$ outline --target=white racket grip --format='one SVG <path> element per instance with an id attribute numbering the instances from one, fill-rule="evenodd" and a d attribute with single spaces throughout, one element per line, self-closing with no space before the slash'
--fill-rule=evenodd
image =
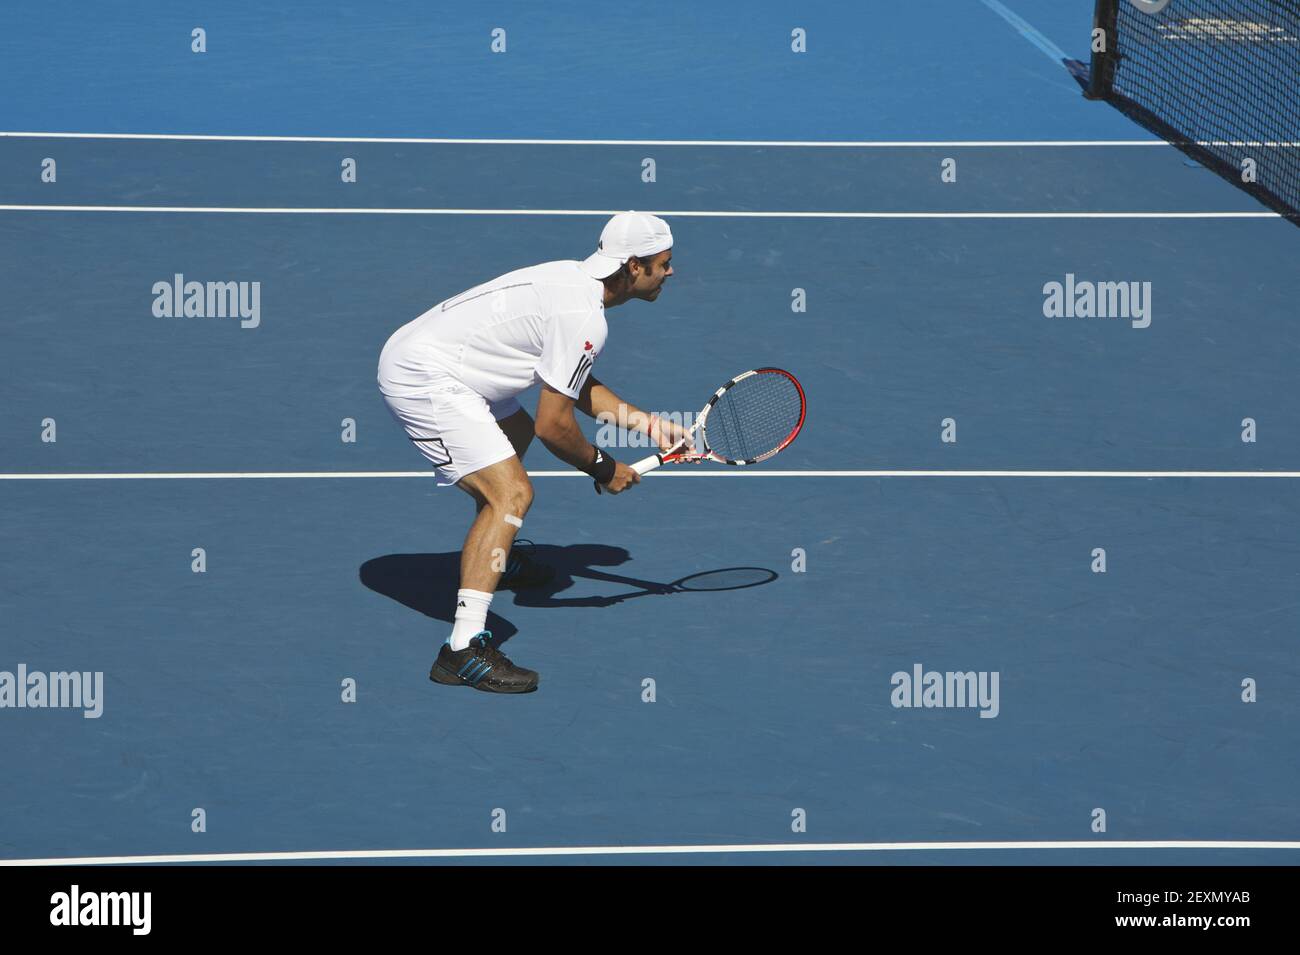
<path id="1" fill-rule="evenodd" d="M 663 462 L 661 455 L 655 454 L 649 456 L 634 463 L 631 466 L 638 474 L 643 476 L 647 473 L 661 466 Z"/>

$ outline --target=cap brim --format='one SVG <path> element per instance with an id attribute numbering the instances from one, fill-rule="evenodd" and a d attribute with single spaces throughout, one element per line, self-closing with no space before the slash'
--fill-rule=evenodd
<path id="1" fill-rule="evenodd" d="M 612 275 L 621 267 L 622 263 L 618 258 L 606 255 L 600 252 L 595 252 L 580 263 L 580 268 L 594 279 L 603 279 Z"/>

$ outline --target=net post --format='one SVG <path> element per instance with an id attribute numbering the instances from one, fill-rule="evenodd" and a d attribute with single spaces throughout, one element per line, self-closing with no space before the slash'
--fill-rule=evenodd
<path id="1" fill-rule="evenodd" d="M 1105 100 L 1111 92 L 1114 74 L 1114 64 L 1117 53 L 1117 28 L 1118 4 L 1122 0 L 1096 0 L 1093 23 L 1094 30 L 1102 29 L 1104 38 L 1104 52 L 1092 52 L 1089 83 L 1084 93 L 1086 99 Z"/>

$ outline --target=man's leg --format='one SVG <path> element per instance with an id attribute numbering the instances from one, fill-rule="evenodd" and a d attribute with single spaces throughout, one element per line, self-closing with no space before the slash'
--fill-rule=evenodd
<path id="1" fill-rule="evenodd" d="M 429 677 L 436 682 L 451 685 L 467 685 L 494 692 L 525 693 L 537 689 L 538 673 L 516 666 L 484 638 L 476 639 L 485 629 L 487 613 L 513 539 L 532 501 L 532 488 L 518 458 L 513 456 L 462 477 L 457 484 L 481 505 L 465 541 L 461 561 L 461 578 L 453 632 L 432 666 Z"/>
<path id="2" fill-rule="evenodd" d="M 505 565 L 505 559 L 533 499 L 532 486 L 518 457 L 511 457 L 463 477 L 456 485 L 475 499 L 479 511 L 465 541 L 461 561 L 461 588 L 490 594 L 494 593 Z"/>
<path id="3" fill-rule="evenodd" d="M 504 572 L 498 583 L 498 589 L 513 590 L 544 586 L 554 578 L 554 569 L 532 559 L 533 543 L 528 540 L 520 540 L 509 552 Z M 522 461 L 534 437 L 534 423 L 532 417 L 522 408 L 496 422 L 515 451 L 518 459 Z M 486 501 L 476 497 L 477 511 L 481 513 Z"/>
<path id="4" fill-rule="evenodd" d="M 514 536 L 532 500 L 532 490 L 512 444 L 485 398 L 454 382 L 428 394 L 401 396 L 384 394 L 387 406 L 428 461 L 438 468 L 439 475 L 471 495 L 480 506 L 462 551 L 462 586 L 458 593 L 453 634 L 442 646 L 430 672 L 430 679 L 441 684 L 467 686 L 499 693 L 525 693 L 537 689 L 539 674 L 516 666 L 491 644 L 490 635 L 475 639 L 484 630 L 489 607 Z M 510 423 L 526 448 L 521 420 Z M 514 417 L 518 406 L 505 417 Z"/>

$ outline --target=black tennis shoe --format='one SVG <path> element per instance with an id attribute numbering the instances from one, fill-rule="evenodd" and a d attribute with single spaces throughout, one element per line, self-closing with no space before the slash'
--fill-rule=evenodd
<path id="1" fill-rule="evenodd" d="M 515 666 L 508 658 L 491 644 L 491 632 L 482 631 L 473 638 L 466 649 L 454 652 L 448 644 L 444 644 L 430 671 L 430 679 L 438 684 L 467 686 L 487 692 L 504 693 L 527 693 L 537 689 L 540 675 L 534 671 Z"/>

